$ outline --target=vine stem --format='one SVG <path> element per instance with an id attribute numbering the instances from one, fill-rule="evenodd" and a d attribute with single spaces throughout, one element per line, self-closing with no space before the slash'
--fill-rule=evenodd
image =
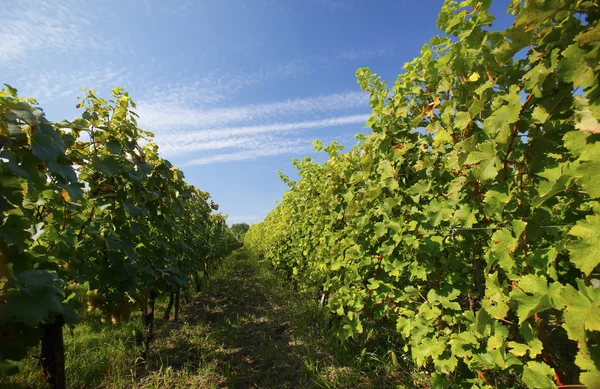
<path id="1" fill-rule="evenodd" d="M 382 254 L 379 254 L 378 261 L 378 268 L 375 277 L 375 279 L 378 279 L 381 269 L 381 265 L 383 257 Z M 367 289 L 367 294 L 370 295 L 372 291 L 368 288 Z"/>
<path id="2" fill-rule="evenodd" d="M 517 325 L 517 324 L 513 322 L 502 318 L 498 318 L 497 320 L 499 320 L 508 324 L 513 325 Z"/>
<path id="3" fill-rule="evenodd" d="M 521 218 L 524 223 L 527 223 L 525 214 L 524 191 L 523 185 L 524 165 L 524 161 L 520 166 L 519 175 L 519 186 L 520 198 Z M 525 227 L 523 234 L 523 249 L 526 268 L 528 273 L 530 273 L 530 268 L 528 262 L 527 239 L 527 228 Z"/>
<path id="4" fill-rule="evenodd" d="M 63 233 L 66 227 L 67 219 L 68 219 L 67 214 L 67 201 L 63 199 L 64 204 L 63 211 L 63 217 L 62 224 L 58 233 L 59 237 Z M 53 248 L 55 246 L 56 240 L 54 240 L 49 247 L 47 251 L 49 253 Z"/>
<path id="5" fill-rule="evenodd" d="M 41 216 L 43 220 L 43 214 L 45 210 L 46 204 L 45 204 L 42 206 L 37 207 L 36 221 L 37 220 L 39 220 Z"/>
<path id="6" fill-rule="evenodd" d="M 85 227 L 91 220 L 93 216 L 95 209 L 95 205 L 92 207 L 89 215 L 85 222 L 83 223 L 81 228 L 79 232 L 77 237 L 78 241 L 81 240 L 81 237 L 83 233 Z"/>
<path id="7" fill-rule="evenodd" d="M 492 386 L 488 380 L 485 376 L 482 371 L 478 370 L 476 370 L 476 372 L 479 378 L 483 380 L 487 385 Z"/>
<path id="8" fill-rule="evenodd" d="M 479 190 L 479 185 L 477 181 L 472 181 L 471 183 L 477 197 L 481 202 L 483 199 L 483 198 Z"/>
<path id="9" fill-rule="evenodd" d="M 519 125 L 520 119 L 519 119 L 514 123 L 513 129 L 507 150 L 505 155 L 504 164 L 504 180 L 508 179 L 507 178 L 508 170 L 508 157 L 511 151 L 514 144 L 514 141 L 518 132 Z M 520 116 L 522 115 L 529 104 L 533 97 L 533 94 L 530 94 L 527 98 L 520 110 L 519 115 Z"/>
<path id="10" fill-rule="evenodd" d="M 475 119 L 471 119 L 471 120 L 463 130 L 461 138 L 464 140 L 466 137 L 471 126 L 471 125 Z"/>
<path id="11" fill-rule="evenodd" d="M 563 385 L 556 364 L 550 355 L 544 344 L 544 338 L 538 313 L 534 313 L 534 317 L 538 332 L 538 338 L 542 344 L 542 358 L 553 370 L 557 383 L 559 387 L 569 387 Z M 532 139 L 519 166 L 519 196 L 522 222 L 526 223 L 524 195 L 524 188 L 523 177 L 525 173 L 525 164 L 528 158 L 533 145 L 534 139 Z M 525 227 L 523 234 L 523 251 L 526 268 L 528 273 L 531 273 L 529 263 L 528 265 L 527 234 L 527 228 Z M 518 129 L 518 120 L 515 125 L 506 156 L 504 168 L 504 178 L 506 181 L 507 175 L 507 159 Z M 564 96 L 554 106 L 550 111 L 546 122 L 560 103 L 564 97 Z M 532 95 L 530 95 L 521 109 L 520 115 L 521 114 L 530 100 Z M 539 131 L 541 126 L 536 127 L 536 128 L 532 138 L 536 136 Z"/>

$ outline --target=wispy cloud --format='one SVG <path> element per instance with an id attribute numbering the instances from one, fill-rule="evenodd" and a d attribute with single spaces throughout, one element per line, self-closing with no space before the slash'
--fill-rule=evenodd
<path id="1" fill-rule="evenodd" d="M 232 73 L 227 71 L 220 71 L 185 81 L 181 80 L 173 83 L 147 83 L 141 88 L 142 98 L 138 98 L 138 107 L 144 115 L 152 118 L 147 120 L 152 122 L 157 126 L 167 126 L 172 127 L 177 124 L 177 120 L 166 122 L 166 118 L 172 119 L 176 117 L 181 121 L 185 121 L 186 117 L 193 120 L 200 120 L 200 125 L 215 125 L 215 123 L 205 123 L 212 116 L 217 118 L 225 116 L 236 117 L 241 113 L 238 107 L 231 108 L 207 110 L 207 105 L 224 103 L 242 89 L 259 85 L 276 83 L 283 80 L 297 78 L 339 65 L 340 62 L 362 60 L 373 57 L 389 55 L 392 50 L 388 47 L 347 49 L 327 56 L 309 56 L 295 59 L 275 65 L 245 71 Z M 334 104 L 344 98 L 351 99 L 357 104 L 369 102 L 366 95 L 358 92 L 319 97 L 315 99 L 329 99 L 328 104 Z M 252 105 L 244 108 L 251 109 L 268 109 L 270 105 L 272 110 L 280 109 L 277 104 L 271 104 Z M 287 104 L 303 104 L 310 103 L 310 99 L 287 100 Z M 247 119 L 243 116 L 241 120 Z"/>
<path id="2" fill-rule="evenodd" d="M 263 147 L 265 145 L 272 145 L 276 144 L 280 147 L 288 147 L 309 142 L 309 139 L 301 138 L 296 138 L 282 137 L 267 135 L 261 135 L 257 136 L 251 136 L 233 137 L 222 139 L 203 141 L 202 140 L 185 143 L 177 142 L 162 142 L 159 137 L 157 141 L 160 143 L 160 154 L 167 157 L 198 151 L 208 151 L 225 149 L 229 148 L 246 149 L 255 149 Z"/>
<path id="3" fill-rule="evenodd" d="M 325 56 L 310 56 L 284 61 L 278 64 L 225 71 L 217 69 L 208 74 L 164 74 L 153 61 L 137 65 L 133 62 L 120 62 L 122 58 L 100 61 L 94 66 L 89 58 L 65 67 L 44 68 L 34 71 L 22 71 L 19 64 L 26 64 L 33 70 L 50 57 L 64 56 L 75 60 L 83 49 L 92 56 L 98 50 L 117 50 L 120 41 L 108 35 L 106 39 L 94 33 L 96 15 L 79 0 L 22 0 L 15 3 L 0 15 L 0 68 L 12 73 L 9 81 L 17 87 L 22 95 L 34 97 L 44 105 L 53 102 L 76 105 L 74 97 L 82 94 L 80 87 L 96 88 L 103 94 L 114 86 L 125 86 L 138 103 L 139 126 L 155 132 L 162 155 L 189 158 L 195 152 L 205 151 L 209 154 L 183 163 L 187 166 L 234 161 L 242 161 L 283 154 L 300 154 L 312 151 L 306 131 L 364 123 L 369 115 L 357 113 L 368 111 L 368 95 L 359 91 L 347 92 L 228 107 L 223 106 L 244 88 L 276 84 L 281 81 L 307 75 L 333 67 L 344 61 L 350 61 L 373 56 L 386 55 L 387 49 L 353 49 L 331 53 Z M 147 1 L 140 5 L 146 13 L 167 14 L 173 10 Z M 185 0 L 178 13 L 196 5 L 191 1 Z"/>
<path id="4" fill-rule="evenodd" d="M 368 107 L 368 95 L 361 92 L 349 92 L 324 96 L 296 99 L 264 104 L 256 104 L 227 108 L 208 109 L 186 108 L 164 103 L 139 103 L 137 112 L 140 116 L 140 124 L 152 131 L 158 132 L 176 132 L 182 129 L 214 127 L 221 127 L 232 123 L 266 121 L 272 121 L 279 118 L 296 118 L 306 115 L 322 114 L 327 112 Z"/>
<path id="5" fill-rule="evenodd" d="M 75 12 L 76 4 L 60 1 L 38 1 L 24 0 L 12 2 L 3 6 L 3 11 L 0 17 L 0 67 L 10 68 L 19 66 L 19 61 L 26 59 L 29 61 L 38 59 L 43 54 L 56 54 L 83 49 L 100 49 L 100 44 L 85 28 L 91 24 L 83 14 Z M 103 41 L 101 46 L 106 48 L 107 42 Z"/>
<path id="6" fill-rule="evenodd" d="M 189 10 L 193 8 L 194 2 L 187 0 L 180 1 L 176 4 L 162 5 L 163 3 L 144 0 L 141 2 L 145 10 L 152 13 L 156 13 L 172 15 L 178 16 L 185 15 Z"/>
<path id="7" fill-rule="evenodd" d="M 82 70 L 70 72 L 40 70 L 34 74 L 23 76 L 17 79 L 17 86 L 21 94 L 44 101 L 55 100 L 61 98 L 71 98 L 83 94 L 80 88 L 87 87 L 92 89 L 100 87 L 107 88 L 109 91 L 112 87 L 124 85 L 132 73 L 126 67 L 110 66 L 111 65 L 100 68 L 92 67 Z M 75 104 L 75 100 L 70 100 L 71 103 Z"/>
<path id="8" fill-rule="evenodd" d="M 247 71 L 240 71 L 233 73 L 226 71 L 220 71 L 197 77 L 192 76 L 190 80 L 167 83 L 145 83 L 142 92 L 143 97 L 138 101 L 138 105 L 141 110 L 146 109 L 151 110 L 161 106 L 170 111 L 174 109 L 192 110 L 199 105 L 203 106 L 214 103 L 220 103 L 228 100 L 241 90 L 248 87 L 277 82 L 283 80 L 296 77 L 316 71 L 312 58 L 301 58 L 276 65 Z"/>
<path id="9" fill-rule="evenodd" d="M 362 114 L 358 115 L 354 115 L 335 117 L 317 120 L 286 123 L 278 123 L 265 125 L 234 127 L 206 130 L 194 132 L 183 133 L 175 135 L 165 135 L 157 136 L 156 141 L 159 145 L 161 151 L 171 155 L 184 153 L 189 151 L 202 150 L 212 150 L 233 147 L 244 147 L 272 143 L 272 139 L 268 138 L 255 138 L 259 134 L 267 134 L 274 135 L 279 133 L 320 128 L 325 128 L 353 124 L 365 123 L 369 115 L 367 114 Z"/>
<path id="10" fill-rule="evenodd" d="M 263 148 L 237 152 L 220 154 L 200 158 L 187 161 L 180 165 L 184 167 L 199 165 L 204 165 L 229 162 L 254 160 L 258 158 L 272 156 L 287 154 L 305 154 L 313 151 L 311 147 L 306 146 L 284 147 L 277 147 L 272 145 Z"/>
<path id="11" fill-rule="evenodd" d="M 375 57 L 380 57 L 388 55 L 392 51 L 391 47 L 381 47 L 379 48 L 372 48 L 356 49 L 346 50 L 340 53 L 337 58 L 341 60 L 363 60 Z"/>

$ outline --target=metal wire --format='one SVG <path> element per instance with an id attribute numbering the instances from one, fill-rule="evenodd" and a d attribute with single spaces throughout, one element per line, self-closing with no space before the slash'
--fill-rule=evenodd
<path id="1" fill-rule="evenodd" d="M 484 231 L 488 230 L 493 231 L 500 230 L 504 229 L 513 230 L 513 228 L 509 226 L 500 226 L 496 227 L 477 227 L 467 228 L 461 227 L 451 228 L 433 229 L 425 230 L 419 229 L 415 231 L 420 232 L 436 232 L 449 231 L 453 235 L 461 231 Z M 562 228 L 572 227 L 576 225 L 573 224 L 566 225 L 526 225 L 525 228 L 537 229 Z"/>

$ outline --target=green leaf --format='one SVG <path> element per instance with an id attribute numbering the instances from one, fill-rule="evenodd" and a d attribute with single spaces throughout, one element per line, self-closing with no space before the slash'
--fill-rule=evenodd
<path id="1" fill-rule="evenodd" d="M 0 152 L 0 166 L 3 166 L 7 168 L 15 175 L 26 179 L 30 178 L 29 173 L 22 168 L 19 164 L 17 160 L 16 154 L 9 150 L 5 149 Z"/>
<path id="2" fill-rule="evenodd" d="M 451 224 L 461 227 L 466 228 L 470 228 L 477 222 L 477 218 L 478 210 L 474 208 L 467 204 L 463 204 L 454 214 L 453 223 Z"/>
<path id="3" fill-rule="evenodd" d="M 53 173 L 63 178 L 68 182 L 72 183 L 76 183 L 78 180 L 77 176 L 73 168 L 70 164 L 65 164 L 54 161 L 49 161 L 47 165 L 49 170 Z"/>
<path id="4" fill-rule="evenodd" d="M 96 165 L 101 172 L 111 176 L 118 174 L 120 170 L 119 164 L 115 158 L 111 156 L 106 155 L 99 160 Z"/>
<path id="5" fill-rule="evenodd" d="M 427 216 L 432 226 L 438 226 L 444 221 L 452 220 L 451 219 L 453 212 L 448 206 L 447 202 L 442 200 L 434 199 L 428 205 L 424 206 L 424 212 Z"/>
<path id="6" fill-rule="evenodd" d="M 121 153 L 121 145 L 115 140 L 109 140 L 106 144 L 106 146 L 111 153 L 117 155 Z"/>
<path id="7" fill-rule="evenodd" d="M 504 228 L 494 232 L 491 238 L 491 249 L 489 253 L 488 263 L 488 267 L 497 262 L 501 268 L 510 273 L 513 269 L 515 265 L 514 254 L 518 247 L 519 243 L 520 237 L 525 227 L 524 223 L 520 221 L 513 221 L 513 232 L 507 228 Z"/>
<path id="8" fill-rule="evenodd" d="M 377 222 L 379 223 L 375 223 L 375 238 L 379 238 L 383 236 L 387 233 L 387 228 L 383 222 Z"/>
<path id="9" fill-rule="evenodd" d="M 587 146 L 587 140 L 590 135 L 589 133 L 585 133 L 580 131 L 570 131 L 563 136 L 563 140 L 565 145 L 574 156 L 580 157 L 583 152 Z"/>
<path id="10" fill-rule="evenodd" d="M 600 134 L 600 124 L 597 118 L 593 116 L 593 115 L 589 108 L 589 103 L 587 99 L 581 96 L 575 96 L 575 114 L 576 122 L 575 127 L 579 130 L 584 132 L 588 132 L 596 134 Z"/>
<path id="11" fill-rule="evenodd" d="M 600 370 L 595 362 L 598 360 L 598 349 L 596 349 L 595 357 L 590 358 L 590 355 L 585 355 L 580 351 L 577 355 L 575 359 L 575 363 L 581 370 L 579 377 L 580 382 L 586 386 L 591 389 L 597 389 L 598 382 L 600 382 Z"/>
<path id="12" fill-rule="evenodd" d="M 18 275 L 17 281 L 20 289 L 11 291 L 6 294 L 5 304 L 3 314 L 0 320 L 0 325 L 12 320 L 23 323 L 29 326 L 34 327 L 46 320 L 50 318 L 52 313 L 62 314 L 63 310 L 60 293 L 57 288 L 58 282 L 58 278 L 55 274 L 40 270 L 31 270 Z"/>
<path id="13" fill-rule="evenodd" d="M 484 204 L 484 210 L 487 215 L 497 220 L 501 221 L 503 212 L 506 205 L 510 202 L 512 193 L 509 190 L 507 184 L 500 184 L 502 185 L 497 185 L 491 188 L 485 193 L 483 202 Z"/>
<path id="14" fill-rule="evenodd" d="M 413 359 L 414 359 L 418 366 L 423 366 L 427 360 L 431 359 L 435 360 L 445 352 L 446 346 L 445 342 L 441 339 L 435 338 L 423 338 L 419 346 L 411 349 Z"/>
<path id="15" fill-rule="evenodd" d="M 585 220 L 578 221 L 576 225 L 569 230 L 569 234 L 579 239 L 577 239 L 567 246 L 571 256 L 570 261 L 587 276 L 600 264 L 600 215 L 588 215 Z"/>
<path id="16" fill-rule="evenodd" d="M 567 285 L 562 292 L 561 296 L 564 300 L 566 307 L 564 313 L 564 322 L 563 327 L 567 332 L 569 339 L 577 341 L 584 355 L 589 356 L 589 351 L 587 343 L 587 336 L 586 331 L 600 331 L 600 290 L 592 287 L 588 287 L 579 282 L 579 291 L 570 285 Z"/>
<path id="17" fill-rule="evenodd" d="M 498 273 L 491 273 L 486 276 L 486 283 L 485 296 L 482 301 L 482 308 L 486 310 L 491 316 L 497 319 L 504 319 L 506 316 L 509 310 L 508 304 L 509 300 L 508 296 L 504 293 L 503 289 L 498 280 Z"/>
<path id="18" fill-rule="evenodd" d="M 538 27 L 545 21 L 553 16 L 559 6 L 558 1 L 556 0 L 547 0 L 543 1 L 535 1 L 527 2 L 521 10 L 518 15 L 515 22 L 515 26 L 524 26 L 529 31 L 535 30 Z"/>
<path id="19" fill-rule="evenodd" d="M 484 130 L 489 137 L 496 139 L 498 143 L 507 143 L 506 139 L 511 130 L 510 125 L 516 122 L 519 118 L 520 106 L 516 104 L 511 105 L 504 105 L 496 110 L 488 117 L 484 120 Z"/>
<path id="20" fill-rule="evenodd" d="M 528 321 L 522 323 L 519 329 L 520 333 L 523 337 L 526 343 L 529 348 L 529 354 L 531 358 L 534 358 L 541 353 L 544 347 L 538 336 L 537 332 Z"/>
<path id="21" fill-rule="evenodd" d="M 545 123 L 549 117 L 548 113 L 543 107 L 539 106 L 535 106 L 532 113 L 532 118 L 539 123 Z"/>
<path id="22" fill-rule="evenodd" d="M 467 164 L 479 164 L 475 169 L 475 174 L 478 179 L 483 181 L 490 180 L 496 177 L 501 167 L 501 162 L 496 153 L 496 144 L 492 141 L 487 141 L 477 146 L 477 151 L 471 152 L 468 156 L 465 162 Z"/>
<path id="23" fill-rule="evenodd" d="M 17 363 L 10 361 L 4 361 L 0 360 L 0 377 L 4 377 L 17 374 L 19 371 L 19 367 Z"/>
<path id="24" fill-rule="evenodd" d="M 455 119 L 454 128 L 455 128 L 461 131 L 465 129 L 470 122 L 471 118 L 468 112 L 458 112 L 456 115 Z"/>
<path id="25" fill-rule="evenodd" d="M 596 142 L 584 148 L 579 159 L 581 162 L 577 169 L 577 180 L 587 192 L 591 198 L 600 198 L 600 142 Z"/>
<path id="26" fill-rule="evenodd" d="M 537 195 L 533 202 L 534 207 L 540 207 L 545 201 L 568 188 L 571 182 L 575 177 L 575 173 L 574 164 L 566 162 L 557 167 L 545 169 L 539 173 L 537 175 L 546 179 L 546 181 L 541 181 L 539 185 Z"/>
<path id="27" fill-rule="evenodd" d="M 545 276 L 540 276 L 529 274 L 524 276 L 519 280 L 518 287 L 513 290 L 510 295 L 512 303 L 517 306 L 516 312 L 519 319 L 519 325 L 536 313 L 555 307 L 560 307 L 560 302 L 556 301 L 560 296 L 561 286 L 559 283 L 553 283 L 549 287 Z"/>
<path id="28" fill-rule="evenodd" d="M 554 376 L 554 372 L 551 367 L 541 362 L 530 361 L 523 367 L 522 381 L 526 384 L 528 388 L 535 389 L 544 389 L 557 388 L 553 378 Z"/>
<path id="29" fill-rule="evenodd" d="M 572 82 L 575 87 L 588 88 L 593 85 L 595 80 L 593 68 L 589 67 L 583 57 L 584 57 L 585 51 L 576 44 L 572 44 L 568 48 L 564 50 L 562 54 L 564 58 L 561 62 L 560 69 L 559 69 L 561 77 L 567 82 Z"/>
<path id="30" fill-rule="evenodd" d="M 65 153 L 65 147 L 59 135 L 53 127 L 45 123 L 40 123 L 38 127 L 32 130 L 31 141 L 31 145 L 34 155 L 44 162 L 55 161 Z"/>
<path id="31" fill-rule="evenodd" d="M 458 364 L 458 359 L 454 355 L 450 355 L 446 352 L 441 356 L 434 359 L 434 364 L 437 371 L 443 373 L 449 374 L 453 373 L 456 368 Z"/>
<path id="32" fill-rule="evenodd" d="M 528 350 L 529 350 L 529 346 L 515 342 L 511 341 L 507 343 L 507 345 L 510 349 L 509 351 L 514 355 L 520 357 L 525 356 Z"/>
<path id="33" fill-rule="evenodd" d="M 514 355 L 520 357 L 525 356 L 529 351 L 529 357 L 534 358 L 540 354 L 543 349 L 543 345 L 534 332 L 533 328 L 531 326 L 528 322 L 524 322 L 520 327 L 520 332 L 524 339 L 526 344 L 519 343 L 512 341 L 508 342 L 507 345 L 510 349 L 509 351 Z"/>
<path id="34" fill-rule="evenodd" d="M 431 386 L 431 389 L 447 389 L 450 387 L 451 383 L 442 375 L 435 372 L 431 374 L 430 382 Z"/>

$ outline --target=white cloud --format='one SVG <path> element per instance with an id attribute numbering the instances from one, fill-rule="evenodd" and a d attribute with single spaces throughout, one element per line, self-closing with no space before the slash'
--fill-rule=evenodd
<path id="1" fill-rule="evenodd" d="M 159 108 L 159 113 L 168 115 L 172 117 L 174 112 L 180 113 L 193 112 L 197 110 L 197 106 L 222 102 L 230 99 L 232 95 L 244 88 L 269 83 L 275 82 L 313 72 L 316 70 L 312 58 L 304 58 L 277 65 L 263 68 L 252 71 L 239 71 L 235 73 L 224 71 L 218 71 L 187 81 L 179 81 L 165 84 L 153 83 L 147 83 L 142 90 L 143 96 L 138 102 L 138 108 L 143 112 L 153 112 Z"/>
<path id="2" fill-rule="evenodd" d="M 91 23 L 82 14 L 75 11 L 77 4 L 61 1 L 34 1 L 21 0 L 2 5 L 3 10 L 0 19 L 0 67 L 11 67 L 18 68 L 21 61 L 26 59 L 30 62 L 37 60 L 43 54 L 54 54 L 83 49 L 98 49 L 102 46 L 106 49 L 107 41 L 101 44 L 84 28 Z"/>
<path id="3" fill-rule="evenodd" d="M 162 102 L 155 102 L 149 103 L 139 102 L 137 112 L 140 116 L 140 125 L 152 131 L 159 132 L 177 132 L 177 130 L 194 128 L 219 127 L 233 123 L 263 121 L 271 121 L 278 118 L 292 118 L 310 114 L 320 114 L 332 111 L 348 109 L 367 108 L 369 99 L 367 93 L 359 92 L 340 93 L 330 95 L 281 101 L 272 103 L 258 104 L 227 108 L 202 109 L 198 108 L 188 108 L 175 104 L 170 104 L 171 99 L 178 99 L 179 94 L 184 95 L 181 91 L 173 96 L 169 94 L 165 95 Z"/>
<path id="4" fill-rule="evenodd" d="M 206 130 L 172 135 L 161 135 L 156 137 L 156 142 L 159 146 L 161 153 L 172 155 L 191 151 L 212 150 L 235 147 L 242 148 L 258 148 L 262 145 L 274 144 L 276 143 L 284 148 L 288 146 L 272 136 L 284 133 L 288 133 L 292 131 L 331 127 L 344 125 L 365 123 L 369 114 L 343 116 L 317 120 L 287 123 L 279 123 L 264 125 L 236 127 Z M 295 139 L 286 139 L 287 142 L 295 142 Z M 267 134 L 267 136 L 257 136 L 261 134 Z"/>
<path id="5" fill-rule="evenodd" d="M 287 154 L 304 154 L 312 151 L 312 147 L 305 146 L 305 147 L 300 146 L 290 147 L 277 147 L 269 146 L 263 148 L 237 152 L 214 155 L 191 160 L 179 165 L 183 167 L 199 165 L 205 165 L 219 163 L 242 161 L 252 160 L 263 157 L 273 156 Z"/>
<path id="6" fill-rule="evenodd" d="M 229 98 L 226 91 L 233 87 L 235 80 L 231 80 L 226 81 L 221 77 L 214 77 L 206 76 L 191 82 L 179 82 L 164 84 L 151 83 L 145 86 L 143 91 L 144 97 L 138 101 L 138 112 L 145 116 L 152 113 L 154 109 L 159 109 L 162 114 L 171 115 L 170 111 L 196 104 L 216 103 L 227 100 Z"/>
<path id="7" fill-rule="evenodd" d="M 201 151 L 216 150 L 228 148 L 251 149 L 260 148 L 267 144 L 277 144 L 282 147 L 286 147 L 295 145 L 299 143 L 305 143 L 309 140 L 302 138 L 286 138 L 264 135 L 262 136 L 255 136 L 233 137 L 225 139 L 220 139 L 208 141 L 198 141 L 189 143 L 169 142 L 161 142 L 160 138 L 156 139 L 160 147 L 160 154 L 165 157 L 197 151 Z"/>
<path id="8" fill-rule="evenodd" d="M 321 111 L 335 108 L 336 104 L 346 104 L 347 108 L 368 106 L 368 97 L 366 93 L 360 92 L 341 93 L 332 95 L 290 100 L 279 102 L 227 108 L 209 108 L 205 106 L 225 102 L 242 89 L 253 86 L 272 83 L 313 73 L 325 68 L 330 68 L 338 65 L 340 61 L 352 61 L 390 54 L 390 48 L 377 48 L 349 49 L 332 55 L 319 57 L 309 56 L 289 61 L 278 65 L 260 68 L 250 71 L 230 73 L 222 70 L 191 80 L 164 84 L 148 83 L 142 89 L 142 99 L 135 95 L 143 125 L 154 131 L 168 130 L 183 126 L 188 127 L 192 125 L 198 127 L 224 125 L 234 122 L 246 120 L 253 114 L 252 120 L 262 115 L 273 116 L 274 111 L 287 109 L 291 105 L 297 106 L 299 110 L 306 109 L 308 105 L 316 105 L 324 103 Z M 281 117 L 287 115 L 287 111 L 281 113 Z"/>
<path id="9" fill-rule="evenodd" d="M 102 68 L 92 67 L 87 69 L 70 72 L 41 70 L 33 74 L 29 74 L 18 79 L 16 87 L 18 88 L 21 95 L 32 97 L 43 102 L 54 100 L 58 98 L 71 98 L 84 95 L 80 88 L 85 87 L 92 89 L 103 87 L 109 90 L 115 87 L 124 85 L 132 73 L 126 67 L 107 66 Z M 75 100 L 65 100 L 68 103 L 76 104 Z"/>

